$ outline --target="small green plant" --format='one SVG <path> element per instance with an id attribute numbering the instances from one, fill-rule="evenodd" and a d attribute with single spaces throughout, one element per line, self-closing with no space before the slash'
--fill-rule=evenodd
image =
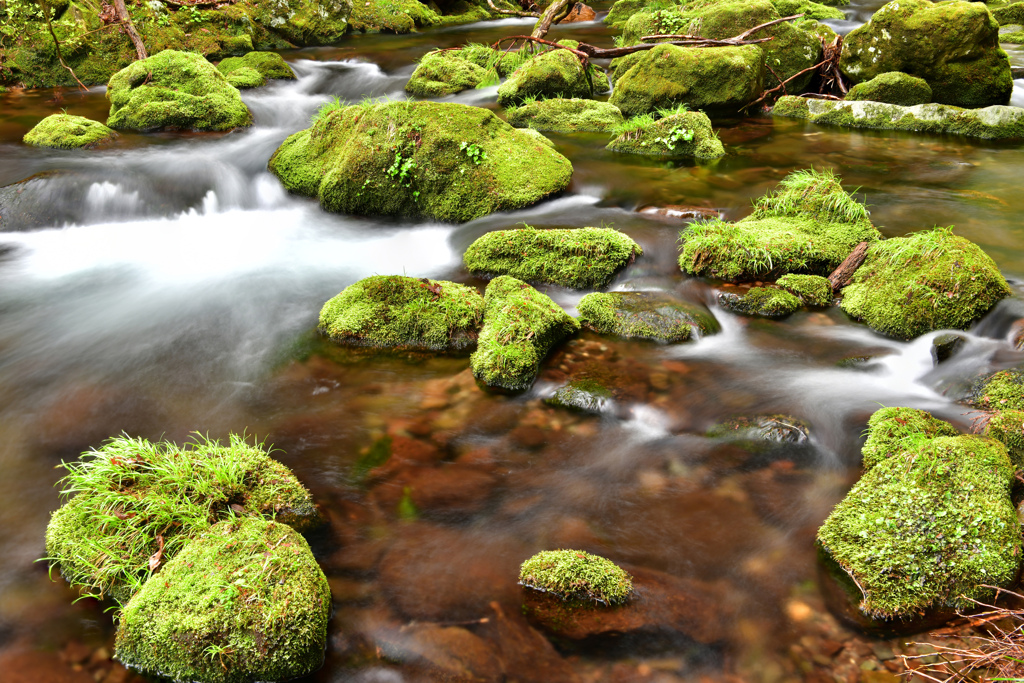
<path id="1" fill-rule="evenodd" d="M 170 26 L 170 19 L 167 13 L 163 13 L 156 16 L 155 22 L 158 26 L 162 27 L 166 27 Z"/>
<path id="2" fill-rule="evenodd" d="M 182 6 L 178 11 L 183 13 L 185 23 L 193 27 L 197 26 L 203 22 L 205 18 L 197 8 L 193 6 Z"/>
<path id="3" fill-rule="evenodd" d="M 690 111 L 687 103 L 680 103 L 670 107 L 656 109 L 657 118 L 667 118 L 680 115 Z"/>
<path id="4" fill-rule="evenodd" d="M 469 143 L 466 141 L 462 141 L 460 148 L 477 166 L 484 162 L 487 158 L 486 152 L 478 145 L 474 143 Z"/>
<path id="5" fill-rule="evenodd" d="M 410 187 L 412 180 L 412 173 L 417 167 L 415 161 L 411 156 L 407 158 L 403 157 L 402 151 L 396 150 L 395 157 L 393 162 L 386 172 L 390 177 L 406 187 Z"/>
<path id="6" fill-rule="evenodd" d="M 655 142 L 663 144 L 670 150 L 674 150 L 676 145 L 681 142 L 691 142 L 694 137 L 694 130 L 677 127 L 672 128 L 666 136 L 655 138 Z"/>

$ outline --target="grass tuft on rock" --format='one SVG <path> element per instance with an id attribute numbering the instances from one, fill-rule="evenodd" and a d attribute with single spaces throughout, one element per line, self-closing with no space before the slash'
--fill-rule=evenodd
<path id="1" fill-rule="evenodd" d="M 529 588 L 553 594 L 567 601 L 595 602 L 610 606 L 624 604 L 630 598 L 633 589 L 631 576 L 610 560 L 579 550 L 555 550 L 539 552 L 521 564 L 519 579 L 520 584 Z"/>
<path id="2" fill-rule="evenodd" d="M 655 156 L 676 157 L 693 157 L 703 159 L 717 158 L 725 154 L 724 147 L 713 130 L 710 119 L 703 113 L 686 111 L 684 107 L 679 107 L 684 111 L 672 112 L 657 121 L 649 114 L 635 116 L 616 127 L 611 133 L 617 137 L 606 146 L 611 151 Z"/>

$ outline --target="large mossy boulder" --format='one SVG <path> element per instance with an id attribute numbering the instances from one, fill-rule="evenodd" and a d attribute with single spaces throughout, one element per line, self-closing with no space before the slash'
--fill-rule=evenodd
<path id="1" fill-rule="evenodd" d="M 1009 494 L 1015 472 L 1004 446 L 995 440 L 973 435 L 932 436 L 949 430 L 931 428 L 922 432 L 901 431 L 896 438 L 874 438 L 874 430 L 891 428 L 891 415 L 869 426 L 869 442 L 887 441 L 889 448 L 866 462 L 866 472 L 820 527 L 817 540 L 828 559 L 838 564 L 859 588 L 860 612 L 875 619 L 892 620 L 912 619 L 922 612 L 946 612 L 973 607 L 971 600 L 989 600 L 994 592 L 985 586 L 1006 586 L 1016 579 L 1021 553 L 1020 525 Z"/>
<path id="2" fill-rule="evenodd" d="M 450 282 L 399 276 L 371 276 L 353 284 L 325 303 L 320 313 L 319 330 L 331 339 L 342 343 L 385 348 L 412 348 L 438 350 L 465 348 L 474 345 L 483 318 L 484 300 L 474 288 Z"/>
<path id="3" fill-rule="evenodd" d="M 312 127 L 289 136 L 270 159 L 269 168 L 290 192 L 318 198 L 326 210 L 351 214 L 423 217 L 452 222 L 466 221 L 495 212 L 524 208 L 567 188 L 573 171 L 570 162 L 543 142 L 506 124 L 488 110 L 454 103 L 416 102 L 386 102 L 331 108 L 319 115 Z"/>
<path id="4" fill-rule="evenodd" d="M 667 157 L 689 157 L 701 159 L 714 159 L 725 155 L 725 148 L 713 130 L 710 119 L 702 112 L 683 112 L 655 120 L 649 115 L 640 115 L 617 127 L 618 136 L 608 144 L 607 149 L 615 152 Z"/>
<path id="5" fill-rule="evenodd" d="M 998 23 L 983 3 L 958 0 L 934 3 L 929 0 L 896 0 L 880 8 L 867 24 L 849 33 L 844 41 L 841 60 L 841 70 L 856 83 L 870 80 L 883 73 L 899 71 L 924 79 L 931 86 L 933 102 L 969 108 L 1008 104 L 1013 87 L 1009 58 L 999 46 Z"/>
<path id="6" fill-rule="evenodd" d="M 89 148 L 109 141 L 117 135 L 115 131 L 99 122 L 84 117 L 65 114 L 53 114 L 40 121 L 24 136 L 23 141 L 27 144 L 34 146 L 61 149 L 74 149 Z"/>
<path id="7" fill-rule="evenodd" d="M 580 324 L 601 334 L 608 334 L 627 338 L 652 340 L 667 343 L 675 343 L 712 334 L 721 330 L 718 322 L 706 307 L 680 300 L 665 292 L 596 292 L 584 296 L 577 305 Z"/>
<path id="8" fill-rule="evenodd" d="M 108 84 L 107 97 L 111 104 L 107 125 L 112 128 L 148 131 L 167 129 L 220 131 L 251 125 L 252 116 L 235 87 L 231 86 L 223 74 L 200 54 L 170 50 L 165 50 L 146 59 L 135 62 L 113 75 Z"/>
<path id="9" fill-rule="evenodd" d="M 252 7 L 252 15 L 257 23 L 285 39 L 290 45 L 301 46 L 334 45 L 340 41 L 349 30 L 349 19 L 356 3 L 350 0 L 250 0 Z"/>
<path id="10" fill-rule="evenodd" d="M 142 586 L 160 564 L 172 558 L 194 538 L 214 524 L 237 513 L 265 516 L 304 530 L 319 522 L 319 515 L 308 492 L 286 466 L 270 458 L 261 445 L 248 445 L 241 436 L 232 435 L 227 446 L 201 439 L 184 448 L 125 437 L 112 438 L 102 448 L 84 453 L 80 461 L 64 465 L 68 472 L 62 483 L 69 500 L 53 514 L 46 531 L 47 560 L 57 566 L 69 583 L 83 587 L 90 593 L 113 597 L 123 603 Z"/>
<path id="11" fill-rule="evenodd" d="M 232 57 L 224 59 L 217 65 L 217 69 L 231 81 L 232 74 L 243 69 L 250 69 L 256 71 L 266 80 L 274 79 L 295 80 L 296 76 L 291 68 L 279 53 L 255 51 L 240 57 Z"/>
<path id="12" fill-rule="evenodd" d="M 241 683 L 289 680 L 312 673 L 322 665 L 331 603 L 330 589 L 304 538 L 287 526 L 258 518 L 241 517 L 216 524 L 194 539 L 130 600 L 121 614 L 115 644 L 116 659 L 141 672 L 180 681 L 207 683 Z"/>
<path id="13" fill-rule="evenodd" d="M 519 229 L 492 231 L 475 240 L 467 249 L 462 260 L 471 273 L 490 276 L 505 275 L 531 282 L 553 284 L 580 289 L 598 288 L 607 285 L 615 274 L 644 252 L 642 248 L 625 234 L 610 228 L 581 228 L 540 230 L 527 225 Z"/>
<path id="14" fill-rule="evenodd" d="M 457 93 L 463 90 L 477 87 L 487 76 L 487 69 L 464 58 L 461 50 L 444 50 L 427 53 L 419 62 L 405 87 L 405 92 L 418 97 L 441 97 Z"/>
<path id="15" fill-rule="evenodd" d="M 860 242 L 878 240 L 881 236 L 871 223 L 865 206 L 844 191 L 838 178 L 830 171 L 810 170 L 793 172 L 781 182 L 778 189 L 757 200 L 752 214 L 739 222 L 731 223 L 716 219 L 693 224 L 680 235 L 683 242 L 679 263 L 682 270 L 693 275 L 732 281 L 770 278 L 792 273 L 816 274 L 827 277 Z"/>
<path id="16" fill-rule="evenodd" d="M 576 97 L 589 98 L 607 91 L 607 78 L 601 70 L 589 63 L 585 68 L 575 53 L 565 49 L 553 48 L 523 62 L 498 89 L 498 103 L 504 106 L 520 104 L 527 100 L 544 97 Z M 559 44 L 573 49 L 579 44 L 575 41 L 563 40 Z"/>
<path id="17" fill-rule="evenodd" d="M 764 57 L 762 49 L 757 45 L 710 48 L 686 48 L 669 45 L 662 45 L 642 53 L 619 78 L 609 101 L 628 116 L 652 113 L 659 109 L 670 109 L 678 105 L 685 105 L 692 110 L 702 110 L 712 114 L 734 113 L 760 96 L 764 86 Z"/>
<path id="18" fill-rule="evenodd" d="M 471 357 L 471 368 L 474 376 L 488 386 L 516 391 L 528 389 L 533 383 L 540 369 L 540 364 L 551 348 L 565 338 L 579 330 L 579 323 L 545 295 L 525 283 L 510 276 L 500 276 L 490 282 L 485 292 L 485 317 L 476 352 Z"/>
<path id="19" fill-rule="evenodd" d="M 964 238 L 954 235 L 951 229 L 936 228 L 874 243 L 869 247 L 865 261 L 854 274 L 850 283 L 843 291 L 842 308 L 849 315 L 883 334 L 902 339 L 910 339 L 933 330 L 944 329 L 966 329 L 990 310 L 997 302 L 1011 295 L 1011 290 L 994 262 L 981 248 Z"/>
<path id="20" fill-rule="evenodd" d="M 853 86 L 844 98 L 848 101 L 872 101 L 904 106 L 912 106 L 931 102 L 932 92 L 926 80 L 900 72 L 887 72 Z"/>
<path id="21" fill-rule="evenodd" d="M 620 109 L 610 103 L 578 98 L 554 98 L 545 100 L 538 100 L 519 106 L 512 106 L 506 110 L 507 119 L 509 123 L 517 128 L 530 128 L 535 130 L 562 133 L 589 132 L 608 132 L 624 122 Z"/>

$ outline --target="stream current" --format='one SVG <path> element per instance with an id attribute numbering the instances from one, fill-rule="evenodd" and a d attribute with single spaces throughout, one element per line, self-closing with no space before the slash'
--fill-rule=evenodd
<path id="1" fill-rule="evenodd" d="M 665 680 L 691 680 L 694 675 L 773 681 L 786 677 L 785 654 L 798 637 L 793 601 L 818 605 L 813 533 L 859 474 L 859 450 L 867 417 L 880 406 L 918 406 L 967 430 L 972 416 L 954 400 L 958 386 L 976 374 L 1024 361 L 1009 340 L 1012 323 L 1024 315 L 1020 298 L 1005 301 L 968 333 L 964 350 L 939 367 L 931 360 L 932 334 L 905 343 L 879 337 L 835 308 L 774 321 L 737 318 L 716 306 L 717 286 L 683 276 L 676 264 L 678 233 L 687 223 L 639 213 L 644 206 L 686 205 L 717 209 L 734 221 L 793 169 L 832 167 L 869 207 L 874 222 L 887 237 L 947 224 L 992 255 L 1020 297 L 1023 272 L 1024 146 L 955 138 L 827 128 L 763 116 L 715 121 L 728 155 L 716 163 L 668 162 L 607 152 L 603 134 L 550 135 L 576 169 L 567 194 L 529 209 L 456 225 L 328 215 L 312 200 L 289 196 L 265 166 L 274 149 L 331 98 L 401 97 L 415 60 L 431 49 L 529 31 L 530 20 L 509 19 L 404 36 L 354 35 L 341 46 L 285 52 L 299 79 L 243 93 L 256 125 L 230 134 L 124 134 L 112 149 L 82 153 L 34 149 L 19 140 L 41 118 L 60 109 L 103 120 L 108 106 L 102 91 L 19 91 L 0 96 L 0 186 L 20 182 L 33 210 L 0 218 L 0 638 L 55 652 L 69 640 L 108 644 L 112 620 L 91 600 L 70 604 L 73 593 L 39 562 L 48 515 L 58 506 L 56 466 L 118 433 L 183 442 L 195 431 L 217 438 L 244 431 L 265 440 L 312 491 L 331 522 L 310 541 L 330 581 L 335 602 L 325 666 L 310 681 L 432 680 L 421 666 L 373 655 L 385 633 L 411 621 L 459 624 L 490 616 L 493 601 L 516 613 L 518 563 L 542 548 L 576 547 L 701 583 L 720 606 L 728 638 L 720 647 L 676 639 L 626 639 L 617 646 L 562 651 L 577 673 L 612 681 L 620 667 L 646 662 Z M 490 395 L 475 387 L 465 356 L 373 355 L 326 345 L 314 332 L 321 303 L 363 276 L 402 273 L 486 285 L 466 275 L 460 255 L 475 237 L 524 222 L 540 227 L 615 226 L 640 243 L 646 255 L 616 278 L 612 290 L 665 289 L 710 305 L 723 331 L 690 344 L 654 345 L 583 334 L 553 353 L 535 387 L 522 396 Z M 375 441 L 388 434 L 435 455 L 431 465 L 400 474 L 397 485 L 355 486 L 352 465 Z M 789 414 L 810 426 L 807 443 L 771 445 L 704 436 L 710 426 L 735 415 Z M 541 401 L 569 375 L 601 368 L 616 390 L 616 401 L 597 417 L 547 407 Z M 556 27 L 552 34 L 610 46 L 612 31 L 597 22 Z M 835 27 L 845 32 L 862 23 L 882 2 L 855 2 Z M 496 109 L 492 88 L 465 92 L 447 100 Z M 573 314 L 581 293 L 549 286 L 542 289 Z M 409 488 L 419 496 L 416 515 L 395 513 Z M 870 357 L 852 367 L 837 364 L 854 357 Z"/>

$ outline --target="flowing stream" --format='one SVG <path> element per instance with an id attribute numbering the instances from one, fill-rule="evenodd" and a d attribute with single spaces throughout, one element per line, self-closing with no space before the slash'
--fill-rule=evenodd
<path id="1" fill-rule="evenodd" d="M 613 681 L 619 666 L 658 674 L 660 680 L 692 680 L 697 673 L 769 681 L 792 677 L 786 654 L 801 635 L 793 604 L 819 605 L 813 533 L 858 475 L 861 431 L 879 405 L 923 407 L 967 430 L 972 419 L 955 394 L 972 375 L 1024 361 L 1008 339 L 1012 323 L 1024 315 L 1021 299 L 1005 301 L 968 333 L 966 346 L 949 362 L 934 366 L 931 334 L 907 343 L 882 338 L 834 308 L 774 321 L 736 318 L 715 306 L 716 288 L 683 275 L 676 264 L 678 234 L 686 223 L 639 213 L 641 206 L 688 205 L 722 210 L 728 220 L 746 216 L 752 202 L 795 168 L 833 168 L 867 205 L 886 237 L 946 224 L 986 249 L 1019 295 L 1024 268 L 1024 149 L 1020 145 L 888 132 L 840 130 L 763 116 L 715 121 L 729 155 L 715 163 L 669 162 L 608 153 L 604 134 L 550 135 L 576 169 L 569 193 L 522 212 L 489 216 L 460 226 L 325 214 L 314 201 L 288 195 L 265 167 L 271 153 L 331 98 L 400 97 L 415 60 L 430 49 L 529 31 L 530 20 L 510 19 L 403 36 L 355 35 L 341 46 L 285 52 L 299 79 L 243 93 L 257 123 L 250 129 L 226 134 L 123 135 L 112 150 L 73 153 L 29 148 L 19 138 L 43 116 L 60 110 L 105 119 L 104 88 L 0 94 L 0 187 L 21 181 L 17 213 L 0 217 L 0 624 L 0 641 L 58 651 L 69 640 L 108 644 L 112 621 L 94 601 L 70 603 L 73 594 L 39 562 L 48 515 L 58 506 L 56 466 L 118 433 L 185 441 L 193 431 L 219 438 L 242 430 L 266 440 L 311 489 L 331 523 L 310 541 L 331 582 L 335 601 L 326 665 L 310 681 L 431 680 L 416 664 L 372 656 L 383 628 L 413 620 L 453 624 L 488 617 L 493 600 L 516 611 L 518 563 L 541 548 L 582 547 L 614 559 L 700 582 L 721 606 L 728 642 L 706 647 L 687 640 L 625 640 L 620 647 L 563 651 L 578 673 Z M 461 253 L 477 236 L 523 222 L 540 227 L 615 226 L 642 244 L 646 255 L 618 277 L 612 289 L 665 289 L 710 305 L 723 330 L 693 343 L 665 346 L 583 335 L 554 352 L 536 386 L 523 396 L 488 395 L 473 384 L 466 356 L 373 355 L 326 345 L 314 333 L 320 305 L 350 283 L 376 273 L 459 280 L 484 287 L 461 267 Z M 394 513 L 403 487 L 360 488 L 350 476 L 359 454 L 385 434 L 399 434 L 440 451 L 442 463 L 414 481 L 426 498 L 414 520 Z M 615 404 L 600 416 L 581 415 L 545 406 L 541 400 L 576 369 L 597 365 L 617 389 Z M 790 415 L 809 425 L 808 443 L 777 445 L 705 436 L 709 427 L 732 416 L 770 413 Z M 610 46 L 612 31 L 597 22 L 555 28 L 552 34 Z M 854 2 L 835 26 L 845 32 L 865 21 L 882 2 Z M 496 109 L 492 87 L 447 99 Z M 572 313 L 581 293 L 550 286 L 545 291 Z M 1014 104 L 1024 105 L 1024 81 L 1018 81 Z"/>

